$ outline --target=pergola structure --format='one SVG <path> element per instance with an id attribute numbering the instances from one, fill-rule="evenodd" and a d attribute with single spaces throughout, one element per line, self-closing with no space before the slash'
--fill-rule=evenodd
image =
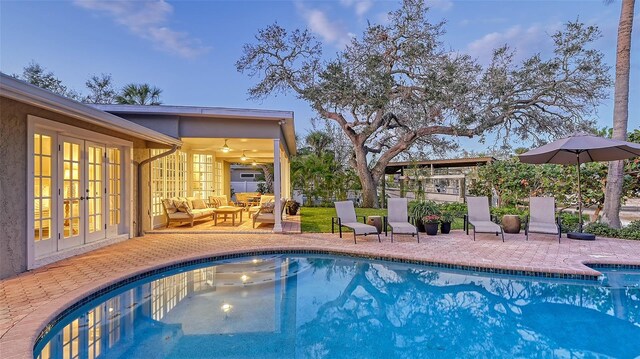
<path id="1" fill-rule="evenodd" d="M 466 181 L 468 176 L 475 171 L 476 167 L 493 162 L 496 159 L 492 157 L 477 157 L 473 158 L 442 159 L 418 161 L 390 162 L 385 169 L 385 175 L 395 175 L 399 181 L 400 191 L 402 194 L 406 186 L 409 181 L 425 181 L 432 182 L 436 181 L 456 183 L 455 189 L 451 190 L 433 185 L 427 187 L 425 191 L 427 198 L 442 201 L 464 201 L 464 197 L 466 192 Z M 386 181 L 383 181 L 382 188 L 383 196 L 381 197 L 386 198 Z"/>

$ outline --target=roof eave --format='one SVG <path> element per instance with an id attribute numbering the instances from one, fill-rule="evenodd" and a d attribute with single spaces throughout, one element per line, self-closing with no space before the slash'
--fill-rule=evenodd
<path id="1" fill-rule="evenodd" d="M 120 132 L 128 134 L 141 139 L 158 143 L 170 145 L 182 145 L 180 140 L 157 132 L 114 115 L 84 104 L 53 93 L 9 76 L 0 72 L 0 95 L 18 101 L 68 116 L 103 127 L 114 129 Z"/>

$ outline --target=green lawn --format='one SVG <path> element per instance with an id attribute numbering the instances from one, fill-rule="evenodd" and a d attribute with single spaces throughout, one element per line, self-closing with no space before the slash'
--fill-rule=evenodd
<path id="1" fill-rule="evenodd" d="M 335 208 L 331 207 L 300 207 L 301 223 L 301 228 L 302 232 L 321 233 L 331 233 L 331 217 L 336 216 Z M 356 216 L 367 216 L 374 215 L 385 216 L 387 213 L 386 209 L 364 208 L 356 208 Z M 463 219 L 456 219 L 452 225 L 452 229 L 463 229 Z M 358 218 L 359 222 L 362 218 Z"/>

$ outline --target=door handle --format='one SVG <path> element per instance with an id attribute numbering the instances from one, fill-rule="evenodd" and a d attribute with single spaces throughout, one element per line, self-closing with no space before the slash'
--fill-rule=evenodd
<path id="1" fill-rule="evenodd" d="M 81 197 L 78 199 L 83 200 L 85 199 L 85 197 Z M 87 198 L 88 200 L 88 197 Z"/>

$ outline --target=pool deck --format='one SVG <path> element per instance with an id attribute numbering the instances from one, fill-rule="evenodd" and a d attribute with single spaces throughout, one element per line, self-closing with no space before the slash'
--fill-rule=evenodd
<path id="1" fill-rule="evenodd" d="M 479 234 L 475 242 L 461 231 L 453 231 L 450 235 L 421 236 L 421 244 L 410 236 L 397 235 L 393 244 L 387 236 L 380 244 L 374 236 L 358 237 L 358 243 L 354 245 L 352 233 L 346 233 L 344 239 L 339 239 L 337 234 L 236 234 L 208 233 L 204 234 L 174 233 L 159 233 L 129 240 L 57 262 L 16 276 L 0 280 L 0 357 L 4 359 L 32 358 L 32 350 L 37 336 L 47 323 L 65 308 L 89 294 L 127 277 L 191 259 L 263 250 L 326 250 L 368 256 L 382 256 L 466 266 L 535 272 L 598 276 L 597 271 L 584 265 L 588 263 L 640 265 L 640 241 L 599 238 L 595 241 L 576 241 L 564 238 L 559 245 L 555 236 L 533 234 L 527 242 L 523 234 L 515 235 L 505 234 L 506 242 L 493 235 Z"/>

